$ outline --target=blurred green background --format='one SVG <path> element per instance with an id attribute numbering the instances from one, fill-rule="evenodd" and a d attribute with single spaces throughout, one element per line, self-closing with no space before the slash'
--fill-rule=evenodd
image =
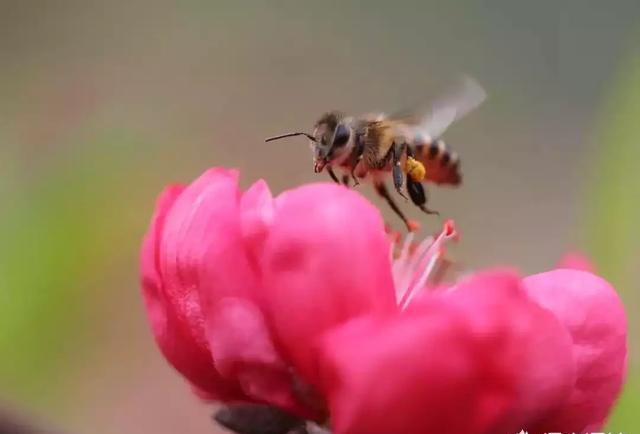
<path id="1" fill-rule="evenodd" d="M 627 306 L 631 337 L 630 381 L 610 423 L 610 429 L 627 433 L 640 432 L 638 313 L 640 309 L 640 170 L 640 2 L 594 0 L 337 2 L 256 1 L 238 2 L 202 1 L 3 1 L 0 6 L 0 399 L 77 433 L 137 433 L 214 432 L 206 407 L 198 403 L 156 351 L 146 325 L 137 280 L 138 247 L 149 220 L 157 193 L 170 181 L 189 181 L 212 164 L 240 167 L 245 184 L 264 176 L 275 191 L 319 179 L 312 171 L 311 155 L 304 141 L 262 142 L 263 137 L 293 129 L 309 129 L 319 113 L 333 107 L 356 113 L 397 108 L 438 93 L 463 72 L 475 76 L 489 92 L 488 103 L 445 135 L 462 156 L 465 185 L 460 190 L 432 189 L 431 206 L 456 220 L 464 237 L 454 253 L 465 269 L 508 263 L 529 274 L 550 268 L 565 251 L 579 248 L 594 258 L 600 271 L 617 286 Z M 439 223 L 414 213 L 431 230 Z M 382 205 L 367 188 L 361 190 Z"/>

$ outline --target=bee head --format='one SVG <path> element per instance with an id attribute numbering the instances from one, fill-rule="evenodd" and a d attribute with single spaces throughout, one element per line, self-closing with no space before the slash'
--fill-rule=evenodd
<path id="1" fill-rule="evenodd" d="M 317 173 L 321 172 L 326 165 L 336 161 L 340 161 L 349 155 L 349 148 L 348 144 L 352 142 L 352 132 L 351 123 L 342 113 L 335 111 L 324 113 L 316 123 L 313 135 L 305 132 L 293 132 L 267 138 L 264 142 L 269 142 L 286 138 L 298 136 L 306 136 L 310 141 L 311 147 L 314 153 L 314 171 Z"/>
<path id="2" fill-rule="evenodd" d="M 320 173 L 325 165 L 343 157 L 346 153 L 345 149 L 351 136 L 351 128 L 345 121 L 345 116 L 341 112 L 334 111 L 323 114 L 316 123 L 313 136 L 316 138 L 311 144 L 314 151 L 314 157 L 315 171 Z"/>

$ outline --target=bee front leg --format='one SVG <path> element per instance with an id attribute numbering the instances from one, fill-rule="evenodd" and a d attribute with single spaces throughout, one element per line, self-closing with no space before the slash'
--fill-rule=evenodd
<path id="1" fill-rule="evenodd" d="M 438 211 L 431 210 L 426 207 L 427 200 L 425 191 L 424 187 L 421 183 L 414 180 L 409 176 L 407 176 L 407 189 L 411 198 L 412 202 L 427 214 L 433 215 L 434 214 L 440 216 Z"/>
<path id="2" fill-rule="evenodd" d="M 350 160 L 349 164 L 351 168 L 350 175 L 354 182 L 354 187 L 359 185 L 359 180 L 356 174 L 356 169 L 358 165 L 361 162 L 364 150 L 364 146 L 358 141 L 355 148 L 350 156 Z"/>
<path id="3" fill-rule="evenodd" d="M 396 190 L 400 196 L 407 200 L 407 198 L 402 191 L 402 187 L 404 182 L 404 174 L 403 174 L 400 161 L 403 150 L 406 146 L 394 143 L 392 149 L 392 165 L 393 163 L 392 171 L 394 186 Z"/>

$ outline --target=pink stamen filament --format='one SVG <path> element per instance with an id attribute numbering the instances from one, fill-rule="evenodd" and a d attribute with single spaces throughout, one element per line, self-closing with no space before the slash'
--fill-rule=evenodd
<path id="1" fill-rule="evenodd" d="M 455 227 L 452 221 L 446 221 L 442 231 L 435 240 L 431 236 L 422 241 L 411 258 L 409 252 L 411 243 L 413 239 L 413 234 L 409 234 L 405 240 L 400 256 L 395 262 L 393 267 L 393 271 L 398 291 L 397 297 L 401 299 L 398 304 L 399 308 L 404 311 L 411 301 L 425 286 L 430 276 L 443 253 L 443 246 L 445 242 L 451 238 L 457 237 Z"/>

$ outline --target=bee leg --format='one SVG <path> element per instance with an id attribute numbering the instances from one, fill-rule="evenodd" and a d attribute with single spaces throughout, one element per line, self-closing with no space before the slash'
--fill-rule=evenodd
<path id="1" fill-rule="evenodd" d="M 402 170 L 400 161 L 404 146 L 398 145 L 394 143 L 392 149 L 392 162 L 393 166 L 392 171 L 394 186 L 396 190 L 400 196 L 407 200 L 407 198 L 402 191 L 402 187 L 404 182 L 404 176 Z"/>
<path id="2" fill-rule="evenodd" d="M 349 175 L 346 175 L 346 174 L 342 176 L 342 184 L 348 187 L 350 187 L 350 179 Z"/>
<path id="3" fill-rule="evenodd" d="M 354 183 L 354 187 L 360 185 L 359 180 L 355 173 L 355 165 L 351 170 L 351 179 L 353 179 Z"/>
<path id="4" fill-rule="evenodd" d="M 412 202 L 427 214 L 433 215 L 434 214 L 440 216 L 438 211 L 431 210 L 426 207 L 427 200 L 425 190 L 423 185 L 419 182 L 415 181 L 409 176 L 407 176 L 407 189 L 411 198 Z"/>
<path id="5" fill-rule="evenodd" d="M 393 172 L 393 178 L 394 186 L 398 194 L 406 200 L 408 200 L 402 191 L 403 179 L 403 175 L 401 169 L 399 165 L 397 167 L 394 163 Z"/>
<path id="6" fill-rule="evenodd" d="M 335 173 L 331 167 L 327 166 L 327 171 L 334 182 L 340 184 L 340 180 L 337 177 Z"/>
<path id="7" fill-rule="evenodd" d="M 354 187 L 359 185 L 359 180 L 355 173 L 357 167 L 361 160 L 364 149 L 363 145 L 357 145 L 355 150 L 352 153 L 350 159 L 350 164 L 351 170 L 350 175 L 354 182 Z"/>
<path id="8" fill-rule="evenodd" d="M 391 196 L 386 186 L 383 182 L 375 182 L 374 185 L 376 191 L 388 204 L 392 209 L 402 220 L 408 229 L 409 231 L 413 231 L 415 228 L 400 209 Z"/>

